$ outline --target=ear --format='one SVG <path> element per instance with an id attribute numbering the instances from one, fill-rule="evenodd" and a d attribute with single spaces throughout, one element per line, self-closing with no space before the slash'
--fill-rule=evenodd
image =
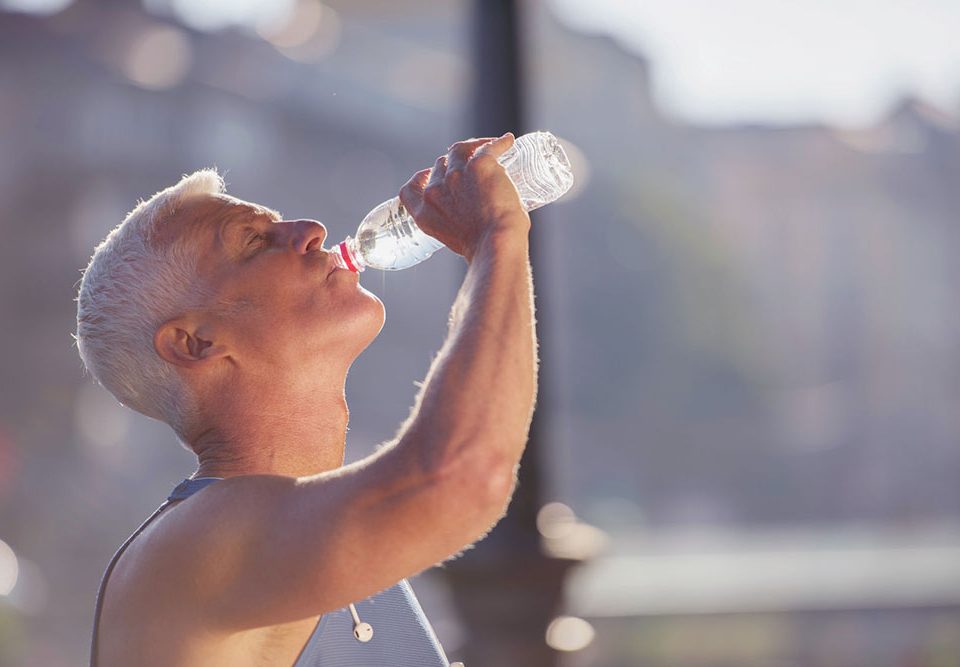
<path id="1" fill-rule="evenodd" d="M 199 324 L 189 317 L 179 317 L 162 324 L 154 334 L 154 347 L 158 355 L 169 363 L 189 369 L 198 368 L 205 363 L 229 356 L 229 350 L 223 342 L 218 340 L 212 329 Z"/>

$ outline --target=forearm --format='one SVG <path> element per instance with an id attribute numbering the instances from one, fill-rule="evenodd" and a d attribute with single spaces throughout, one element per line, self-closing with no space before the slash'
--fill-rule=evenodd
<path id="1" fill-rule="evenodd" d="M 400 435 L 400 445 L 414 447 L 422 465 L 437 471 L 467 461 L 513 467 L 519 460 L 526 443 L 536 397 L 537 375 L 537 344 L 535 330 L 533 289 L 527 234 L 511 232 L 488 237 L 471 257 L 465 279 L 452 308 L 448 336 L 430 368 L 413 410 Z"/>

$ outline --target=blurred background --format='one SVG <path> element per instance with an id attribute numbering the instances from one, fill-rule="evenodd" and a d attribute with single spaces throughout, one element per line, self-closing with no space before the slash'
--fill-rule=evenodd
<path id="1" fill-rule="evenodd" d="M 479 134 L 489 102 L 518 101 L 513 130 L 550 129 L 565 142 L 578 180 L 573 192 L 535 215 L 534 252 L 543 374 L 534 440 L 506 527 L 473 555 L 411 580 L 449 657 L 473 667 L 552 664 L 567 667 L 944 667 L 960 665 L 960 52 L 960 5 L 952 0 L 671 1 L 527 0 L 516 2 L 513 41 L 497 31 L 505 2 L 330 0 L 0 0 L 0 595 L 0 665 L 85 665 L 98 582 L 112 553 L 195 464 L 167 427 L 128 411 L 85 376 L 73 342 L 76 284 L 94 246 L 137 202 L 199 167 L 218 166 L 235 196 L 326 223 L 333 244 L 455 140 Z M 348 461 L 368 455 L 401 424 L 442 337 L 465 264 L 446 249 L 422 265 L 397 273 L 364 272 L 362 280 L 387 306 L 387 326 L 349 374 Z M 499 98 L 493 65 L 502 62 L 521 75 Z M 509 638 L 496 621 L 524 609 Z"/>

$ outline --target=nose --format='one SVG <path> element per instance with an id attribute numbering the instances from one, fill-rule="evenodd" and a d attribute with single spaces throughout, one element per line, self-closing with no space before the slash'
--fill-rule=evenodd
<path id="1" fill-rule="evenodd" d="M 327 230 L 323 224 L 313 220 L 306 220 L 301 220 L 293 221 L 292 245 L 297 252 L 303 254 L 318 250 L 320 249 L 327 235 Z"/>

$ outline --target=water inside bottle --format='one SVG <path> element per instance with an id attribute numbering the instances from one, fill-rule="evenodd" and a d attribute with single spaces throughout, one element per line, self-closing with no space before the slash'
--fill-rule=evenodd
<path id="1" fill-rule="evenodd" d="M 358 230 L 356 239 L 358 252 L 367 266 L 380 269 L 401 269 L 419 262 L 433 254 L 442 244 L 420 230 L 399 200 L 395 198 L 383 203 L 368 214 Z"/>

